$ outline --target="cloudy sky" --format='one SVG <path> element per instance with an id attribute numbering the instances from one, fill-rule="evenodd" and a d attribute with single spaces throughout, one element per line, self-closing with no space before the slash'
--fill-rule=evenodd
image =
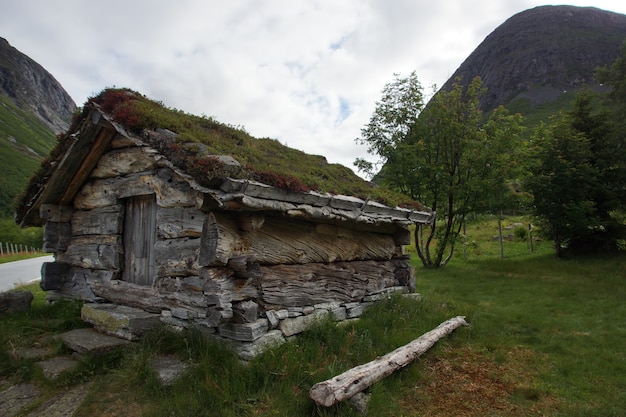
<path id="1" fill-rule="evenodd" d="M 165 104 L 192 114 L 212 116 L 221 122 L 243 127 L 253 136 L 274 138 L 289 146 L 324 156 L 330 161 L 351 167 L 356 157 L 366 157 L 365 147 L 354 142 L 368 121 L 384 85 L 392 80 L 395 72 L 406 76 L 414 69 L 427 93 L 433 84 L 441 86 L 488 34 L 514 14 L 546 3 L 530 0 L 299 0 L 110 0 L 97 2 L 81 0 L 0 0 L 0 36 L 48 70 L 63 86 L 79 106 L 106 87 L 128 87 Z M 566 4 L 595 7 L 626 14 L 626 2 L 611 0 L 570 0 Z"/>

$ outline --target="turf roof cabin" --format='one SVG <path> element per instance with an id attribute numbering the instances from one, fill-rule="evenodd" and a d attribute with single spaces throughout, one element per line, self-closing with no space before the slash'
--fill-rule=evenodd
<path id="1" fill-rule="evenodd" d="M 391 290 L 413 291 L 415 274 L 402 247 L 410 243 L 409 225 L 432 222 L 435 216 L 427 209 L 394 208 L 366 199 L 315 191 L 295 177 L 255 171 L 249 155 L 209 155 L 217 139 L 209 133 L 192 142 L 172 130 L 189 126 L 189 120 L 216 122 L 182 115 L 127 90 L 107 90 L 88 102 L 30 184 L 16 213 L 20 224 L 45 224 L 44 250 L 55 254 L 55 262 L 43 265 L 41 286 L 53 296 L 132 307 L 157 315 L 163 321 L 186 327 L 194 325 L 227 338 L 249 342 L 272 333 L 279 338 L 299 331 L 290 320 L 328 310 L 340 318 L 358 315 L 364 304 Z M 162 128 L 144 118 L 146 107 L 181 116 L 187 122 Z M 248 137 L 244 150 L 256 147 L 256 139 Z M 274 186 L 258 181 L 270 178 Z"/>

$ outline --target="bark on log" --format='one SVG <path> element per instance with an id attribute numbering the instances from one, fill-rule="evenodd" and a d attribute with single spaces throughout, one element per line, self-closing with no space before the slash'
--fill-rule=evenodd
<path id="1" fill-rule="evenodd" d="M 440 339 L 449 334 L 462 325 L 468 325 L 463 316 L 457 316 L 444 322 L 434 329 L 405 345 L 385 355 L 365 364 L 360 365 L 330 379 L 316 384 L 310 389 L 310 398 L 319 405 L 328 407 L 339 402 L 350 398 L 380 380 L 407 365 L 430 348 Z"/>

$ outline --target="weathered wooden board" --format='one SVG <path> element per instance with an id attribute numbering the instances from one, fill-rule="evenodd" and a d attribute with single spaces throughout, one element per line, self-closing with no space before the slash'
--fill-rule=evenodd
<path id="1" fill-rule="evenodd" d="M 92 285 L 93 292 L 97 295 L 114 303 L 140 308 L 146 311 L 154 313 L 160 313 L 162 309 L 167 307 L 160 296 L 156 288 L 152 287 L 133 284 L 117 280 L 101 280 L 95 279 Z"/>
<path id="2" fill-rule="evenodd" d="M 388 260 L 399 254 L 402 250 L 395 244 L 393 236 L 382 234 L 352 230 L 337 225 L 319 224 L 273 216 L 265 216 L 261 227 L 248 230 L 241 230 L 237 222 L 217 213 L 210 213 L 205 221 L 200 259 L 200 266 L 223 265 L 230 259 L 245 256 L 253 256 L 260 265 L 298 264 L 362 260 Z"/>
<path id="3" fill-rule="evenodd" d="M 157 204 L 161 207 L 200 207 L 203 199 L 201 193 L 191 188 L 188 182 L 182 180 L 172 171 L 166 168 L 162 168 L 155 171 L 132 174 L 122 177 L 98 179 L 86 183 L 77 194 L 74 203 L 74 208 L 85 210 L 118 204 L 119 199 L 148 194 L 156 194 Z"/>
<path id="4" fill-rule="evenodd" d="M 107 126 L 106 119 L 99 111 L 95 111 L 79 126 L 78 130 L 82 138 L 87 140 L 73 140 L 65 153 L 66 157 L 61 160 L 55 167 L 51 175 L 38 199 L 41 204 L 56 203 L 63 205 L 70 205 L 73 196 L 84 181 L 93 167 L 97 163 L 97 159 L 110 143 L 111 139 L 117 134 L 114 128 Z"/>
<path id="5" fill-rule="evenodd" d="M 123 271 L 122 280 L 136 284 L 145 285 L 153 285 L 155 277 L 155 253 L 154 248 L 156 240 L 156 198 L 154 194 L 130 197 L 126 200 L 123 233 L 124 255 L 122 267 Z"/>
<path id="6" fill-rule="evenodd" d="M 289 265 L 261 266 L 262 275 L 261 284 L 262 298 L 266 304 L 281 306 L 304 306 L 336 301 L 347 302 L 361 300 L 366 294 L 375 293 L 385 288 L 398 285 L 394 272 L 393 262 L 388 261 L 357 261 L 353 262 L 338 262 L 330 264 L 318 263 L 299 265 Z"/>
<path id="7" fill-rule="evenodd" d="M 223 182 L 221 189 L 227 194 L 222 198 L 228 209 L 242 209 L 265 210 L 275 210 L 295 216 L 300 216 L 315 219 L 355 220 L 362 223 L 379 224 L 396 224 L 405 226 L 415 222 L 430 223 L 435 218 L 432 213 L 425 211 L 417 211 L 395 207 L 389 207 L 374 201 L 364 200 L 351 196 L 311 193 L 292 193 L 263 184 L 252 181 L 228 179 Z"/>
<path id="8" fill-rule="evenodd" d="M 102 155 L 95 168 L 91 173 L 91 177 L 96 178 L 109 178 L 147 171 L 151 171 L 156 168 L 158 159 L 162 158 L 154 148 L 142 147 L 130 147 L 132 148 L 118 149 L 114 150 Z"/>
<path id="9" fill-rule="evenodd" d="M 219 296 L 223 300 L 230 302 L 236 302 L 251 299 L 256 299 L 261 296 L 258 278 L 246 278 L 240 279 L 235 277 L 232 271 L 227 268 L 212 267 L 210 268 L 201 268 L 199 276 L 203 286 L 203 291 L 207 294 L 211 294 Z"/>
<path id="10" fill-rule="evenodd" d="M 69 222 L 55 222 L 47 221 L 44 226 L 43 235 L 43 251 L 47 253 L 55 253 L 58 251 L 66 251 L 71 241 L 71 227 Z"/>
<path id="11" fill-rule="evenodd" d="M 156 272 L 157 276 L 162 277 L 171 276 L 169 277 L 198 275 L 198 257 L 200 246 L 200 239 L 196 238 L 180 238 L 176 239 L 158 240 L 154 246 L 154 258 L 156 262 Z"/>
<path id="12" fill-rule="evenodd" d="M 212 267 L 210 268 L 200 268 L 200 280 L 204 293 L 211 297 L 212 302 L 220 309 L 224 318 L 228 319 L 233 316 L 232 303 L 253 299 L 254 300 L 259 300 L 261 295 L 258 278 L 253 278 L 239 279 L 234 276 L 232 271 L 227 268 Z"/>
<path id="13" fill-rule="evenodd" d="M 79 160 L 80 162 L 71 179 L 64 190 L 63 194 L 58 201 L 62 205 L 70 205 L 74 197 L 93 169 L 102 154 L 109 146 L 112 139 L 117 133 L 108 126 L 106 124 L 94 138 L 88 153 L 84 157 Z M 67 154 L 68 158 L 76 158 L 76 154 L 71 155 Z"/>
<path id="14" fill-rule="evenodd" d="M 89 210 L 114 205 L 118 203 L 118 198 L 115 192 L 117 180 L 113 179 L 107 179 L 103 180 L 98 180 L 87 182 L 78 192 L 74 201 L 74 208 L 81 210 Z"/>
<path id="15" fill-rule="evenodd" d="M 76 210 L 73 215 L 71 222 L 71 230 L 73 236 L 88 235 L 118 235 L 122 233 L 124 206 L 117 204 L 116 205 L 101 207 L 90 210 Z"/>
<path id="16" fill-rule="evenodd" d="M 184 310 L 187 315 L 204 320 L 207 326 L 212 327 L 217 326 L 223 316 L 221 308 L 214 303 L 219 299 L 210 295 L 206 295 L 201 291 L 180 291 L 182 283 L 187 279 L 161 279 L 156 286 L 144 286 L 117 280 L 99 279 L 94 279 L 91 285 L 94 294 L 115 303 L 140 308 L 151 313 L 159 313 L 163 310 L 177 311 Z"/>
<path id="17" fill-rule="evenodd" d="M 42 204 L 40 208 L 40 215 L 41 219 L 48 221 L 55 222 L 70 222 L 73 212 L 73 206 L 61 206 L 53 204 Z"/>
<path id="18" fill-rule="evenodd" d="M 201 237 L 204 221 L 207 214 L 202 211 L 192 207 L 173 207 L 169 208 L 160 207 L 157 211 L 157 236 L 161 239 L 170 239 L 188 237 L 192 237 L 197 238 Z"/>
<path id="19" fill-rule="evenodd" d="M 84 268 L 96 269 L 119 270 L 121 255 L 123 253 L 122 246 L 122 238 L 118 235 L 114 236 L 100 235 L 88 235 L 73 237 L 72 238 L 66 252 L 57 252 L 56 257 L 57 261 Z"/>

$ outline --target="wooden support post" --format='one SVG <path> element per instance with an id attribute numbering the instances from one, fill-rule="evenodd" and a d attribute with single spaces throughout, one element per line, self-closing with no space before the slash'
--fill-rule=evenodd
<path id="1" fill-rule="evenodd" d="M 429 349 L 440 339 L 449 334 L 459 327 L 468 324 L 463 316 L 458 316 L 441 323 L 439 326 L 407 344 L 385 355 L 365 364 L 353 368 L 331 379 L 315 384 L 310 391 L 310 398 L 319 405 L 329 407 L 341 401 L 351 398 L 385 377 L 406 366 Z"/>

